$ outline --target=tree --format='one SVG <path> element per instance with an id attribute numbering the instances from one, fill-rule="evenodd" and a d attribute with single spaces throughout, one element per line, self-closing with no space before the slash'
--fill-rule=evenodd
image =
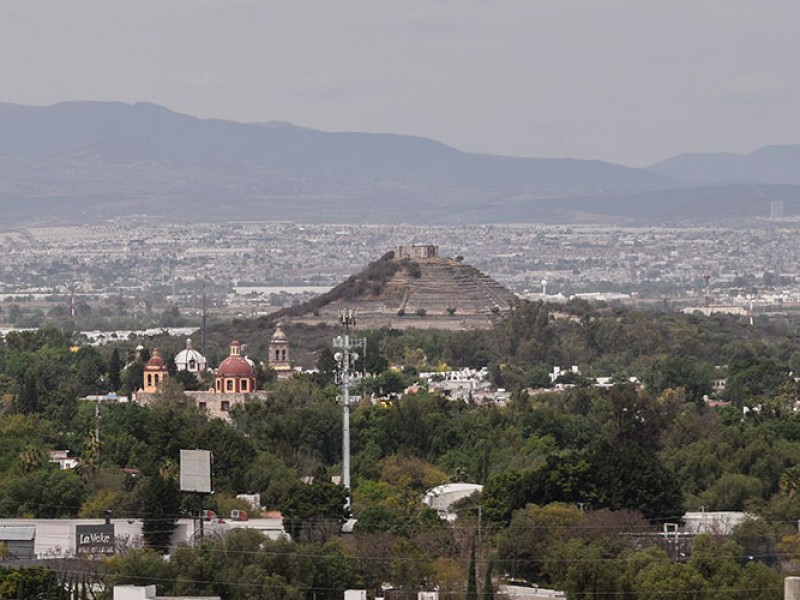
<path id="1" fill-rule="evenodd" d="M 144 360 L 136 360 L 128 365 L 123 372 L 122 379 L 126 393 L 130 394 L 142 387 L 144 366 Z"/>
<path id="2" fill-rule="evenodd" d="M 794 466 L 786 470 L 780 477 L 780 490 L 790 498 L 794 498 L 800 488 L 800 466 Z"/>
<path id="3" fill-rule="evenodd" d="M 433 566 L 429 557 L 413 540 L 399 539 L 392 548 L 390 581 L 403 590 L 402 600 L 412 600 L 417 598 L 417 590 L 426 588 L 433 575 Z"/>
<path id="4" fill-rule="evenodd" d="M 160 593 L 170 592 L 171 582 L 175 580 L 176 574 L 175 564 L 164 560 L 160 553 L 150 548 L 134 548 L 123 554 L 115 555 L 109 559 L 105 566 L 106 579 L 105 583 L 109 587 L 126 584 L 139 585 L 157 585 Z"/>
<path id="5" fill-rule="evenodd" d="M 694 538 L 689 563 L 708 583 L 713 589 L 730 593 L 726 588 L 732 588 L 737 582 L 740 572 L 739 561 L 742 555 L 742 548 L 732 540 L 719 545 L 709 534 L 703 534 Z M 723 597 L 729 597 L 727 593 Z"/>
<path id="6" fill-rule="evenodd" d="M 554 585 L 566 591 L 570 597 L 583 598 L 599 598 L 613 597 L 617 591 L 622 570 L 620 565 L 611 559 L 617 558 L 600 542 L 587 542 L 577 537 L 573 537 L 565 541 L 557 542 L 546 550 L 545 569 L 552 579 Z"/>
<path id="7" fill-rule="evenodd" d="M 81 455 L 81 459 L 77 471 L 83 480 L 87 482 L 96 478 L 100 468 L 101 458 L 102 442 L 94 435 L 90 435 L 84 440 L 83 449 Z"/>
<path id="8" fill-rule="evenodd" d="M 18 476 L 7 473 L 0 483 L 0 517 L 15 517 L 56 518 L 76 516 L 88 493 L 88 488 L 73 470 L 62 470 L 53 467 L 41 469 Z"/>
<path id="9" fill-rule="evenodd" d="M 18 567 L 14 568 L 0 568 L 0 598 L 15 598 L 19 600 L 57 600 L 63 596 L 63 589 L 54 570 L 46 569 L 39 567 Z"/>
<path id="10" fill-rule="evenodd" d="M 22 414 L 29 415 L 38 412 L 39 404 L 39 393 L 36 378 L 32 373 L 26 373 L 23 386 L 22 391 L 18 399 L 18 409 Z"/>
<path id="11" fill-rule="evenodd" d="M 185 391 L 193 391 L 207 389 L 207 386 L 192 372 L 184 370 L 176 371 L 176 372 L 172 379 L 180 384 Z"/>
<path id="12" fill-rule="evenodd" d="M 385 532 L 400 535 L 405 535 L 408 533 L 409 525 L 408 519 L 404 519 L 398 512 L 390 510 L 384 503 L 369 505 L 356 513 L 358 517 L 355 528 L 355 531 L 359 533 L 370 533 Z"/>
<path id="13" fill-rule="evenodd" d="M 763 484 L 761 480 L 753 476 L 736 473 L 723 473 L 717 481 L 700 495 L 700 500 L 709 510 L 728 510 L 739 511 L 744 510 L 749 500 L 761 498 L 763 491 Z"/>
<path id="14" fill-rule="evenodd" d="M 775 570 L 760 562 L 750 562 L 743 568 L 735 586 L 738 600 L 781 600 L 783 592 L 783 575 Z"/>
<path id="15" fill-rule="evenodd" d="M 485 572 L 483 591 L 482 596 L 483 600 L 495 600 L 494 586 L 492 580 L 493 562 L 489 561 L 488 565 Z"/>
<path id="16" fill-rule="evenodd" d="M 475 548 L 475 544 L 473 539 L 470 548 L 470 559 L 468 577 L 466 595 L 466 600 L 478 600 L 477 579 L 476 575 Z"/>
<path id="17" fill-rule="evenodd" d="M 483 513 L 489 521 L 500 524 L 507 524 L 511 521 L 513 512 L 517 509 L 525 506 L 527 499 L 526 487 L 527 479 L 522 473 L 510 471 L 499 474 L 489 479 L 482 492 Z"/>
<path id="18" fill-rule="evenodd" d="M 319 357 L 316 364 L 317 372 L 315 378 L 320 386 L 325 386 L 334 383 L 337 370 L 337 364 L 332 350 L 326 347 L 319 352 Z"/>
<path id="19" fill-rule="evenodd" d="M 512 577 L 524 579 L 531 582 L 538 581 L 543 574 L 542 565 L 546 550 L 557 542 L 568 538 L 571 532 L 586 519 L 585 513 L 572 506 L 561 504 L 552 504 L 545 506 L 530 504 L 526 508 L 516 511 L 508 528 L 499 534 L 497 544 L 499 558 L 503 561 L 505 569 Z"/>
<path id="20" fill-rule="evenodd" d="M 76 354 L 75 363 L 75 378 L 81 388 L 80 390 L 82 394 L 95 393 L 102 390 L 103 381 L 102 377 L 106 370 L 106 366 L 100 353 L 96 348 L 89 346 L 85 346 L 80 348 Z"/>
<path id="21" fill-rule="evenodd" d="M 644 380 L 649 390 L 656 394 L 661 394 L 664 390 L 669 388 L 676 389 L 681 388 L 685 389 L 687 399 L 698 404 L 702 404 L 704 396 L 712 393 L 712 385 L 713 369 L 711 365 L 692 356 L 681 354 L 670 354 L 657 360 L 646 375 Z"/>
<path id="22" fill-rule="evenodd" d="M 777 544 L 781 525 L 774 525 L 761 518 L 748 517 L 736 525 L 731 533 L 732 539 L 742 547 L 745 556 L 757 556 L 759 561 L 771 566 L 776 566 L 778 562 Z"/>
<path id="23" fill-rule="evenodd" d="M 603 444 L 592 455 L 590 461 L 593 466 L 593 476 L 597 491 L 599 506 L 613 510 L 632 509 L 641 511 L 644 516 L 652 521 L 674 520 L 684 514 L 683 497 L 679 482 L 673 473 L 663 465 L 657 456 L 634 444 L 617 445 Z"/>
<path id="24" fill-rule="evenodd" d="M 672 600 L 699 600 L 705 597 L 705 593 L 708 588 L 708 584 L 701 574 L 690 565 L 670 562 L 662 562 L 648 565 L 636 576 L 634 588 L 635 592 L 644 598 L 653 598 L 668 597 Z"/>
<path id="25" fill-rule="evenodd" d="M 323 481 L 315 481 L 310 484 L 298 484 L 291 494 L 284 500 L 280 508 L 283 515 L 284 528 L 294 540 L 307 543 L 316 542 L 323 542 L 340 532 L 342 525 L 349 516 L 349 510 L 346 506 L 347 492 L 344 487 Z"/>
<path id="26" fill-rule="evenodd" d="M 178 519 L 180 507 L 180 492 L 177 482 L 173 479 L 167 479 L 158 474 L 154 474 L 148 480 L 144 492 L 142 506 L 143 517 L 142 533 L 146 546 L 162 554 L 168 552 L 172 535 Z"/>
<path id="27" fill-rule="evenodd" d="M 44 466 L 46 459 L 44 451 L 40 448 L 29 444 L 19 456 L 19 462 L 22 473 L 26 474 L 38 470 Z"/>
<path id="28" fill-rule="evenodd" d="M 109 385 L 112 391 L 116 391 L 120 389 L 121 385 L 121 373 L 123 365 L 119 353 L 119 349 L 115 347 L 112 352 L 108 365 L 108 379 Z"/>
<path id="29" fill-rule="evenodd" d="M 216 477 L 215 484 L 216 491 L 225 490 L 234 492 L 245 488 L 245 476 L 247 468 L 255 458 L 256 451 L 253 442 L 247 437 L 220 419 L 215 419 L 206 423 L 195 435 L 197 447 L 209 450 L 213 453 Z"/>
<path id="30" fill-rule="evenodd" d="M 661 431 L 673 422 L 680 409 L 685 402 L 685 397 L 681 390 L 676 391 L 670 388 L 665 389 L 657 395 L 647 392 L 640 392 L 634 385 L 615 385 L 608 394 L 608 403 L 611 409 L 613 424 L 613 435 L 615 443 L 629 444 L 634 443 L 650 451 L 657 451 Z"/>
<path id="31" fill-rule="evenodd" d="M 779 364 L 775 360 L 766 358 L 753 358 L 749 360 L 740 359 L 732 361 L 729 367 L 730 371 L 725 390 L 725 395 L 738 406 L 748 403 L 758 396 L 775 394 L 783 384 L 790 381 L 788 368 Z"/>
<path id="32" fill-rule="evenodd" d="M 401 394 L 408 386 L 412 382 L 411 378 L 398 371 L 389 369 L 383 372 L 378 376 L 368 379 L 366 383 L 370 392 L 378 395 Z"/>

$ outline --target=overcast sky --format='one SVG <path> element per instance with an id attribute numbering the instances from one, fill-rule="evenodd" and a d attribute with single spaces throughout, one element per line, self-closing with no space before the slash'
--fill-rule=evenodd
<path id="1" fill-rule="evenodd" d="M 81 99 L 155 102 L 192 115 L 246 121 L 282 120 L 323 130 L 403 133 L 433 138 L 467 151 L 524 156 L 568 156 L 644 165 L 684 151 L 749 151 L 766 144 L 800 143 L 800 34 L 800 2 L 793 0 L 127 0 L 0 0 L 0 101 L 39 105 Z"/>

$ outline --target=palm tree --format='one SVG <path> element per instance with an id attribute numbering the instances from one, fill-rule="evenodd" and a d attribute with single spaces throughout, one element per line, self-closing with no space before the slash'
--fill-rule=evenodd
<path id="1" fill-rule="evenodd" d="M 83 451 L 81 455 L 80 463 L 77 468 L 78 472 L 82 478 L 86 481 L 95 477 L 99 471 L 102 445 L 101 441 L 94 435 L 90 435 L 84 442 Z"/>
<path id="2" fill-rule="evenodd" d="M 160 476 L 165 479 L 172 480 L 178 480 L 180 471 L 178 463 L 174 459 L 166 458 L 161 461 L 158 470 Z"/>
<path id="3" fill-rule="evenodd" d="M 800 488 L 800 466 L 795 466 L 786 470 L 780 477 L 780 490 L 790 498 L 794 498 Z"/>
<path id="4" fill-rule="evenodd" d="M 19 461 L 23 473 L 30 473 L 39 469 L 44 465 L 45 458 L 42 450 L 31 445 L 29 445 L 19 454 Z"/>

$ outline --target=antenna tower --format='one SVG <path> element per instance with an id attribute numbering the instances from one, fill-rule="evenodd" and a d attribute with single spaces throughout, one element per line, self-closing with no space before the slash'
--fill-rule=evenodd
<path id="1" fill-rule="evenodd" d="M 342 334 L 333 339 L 333 346 L 336 351 L 334 355 L 337 365 L 337 381 L 340 387 L 341 393 L 338 399 L 343 409 L 342 476 L 342 484 L 348 491 L 347 508 L 350 504 L 349 492 L 351 487 L 350 472 L 350 407 L 353 402 L 350 393 L 351 382 L 355 372 L 354 367 L 360 355 L 355 351 L 360 349 L 363 353 L 366 348 L 366 339 L 350 337 L 350 328 L 356 325 L 356 312 L 352 309 L 345 309 L 340 312 L 340 319 L 342 326 Z"/>
<path id="2" fill-rule="evenodd" d="M 73 325 L 76 321 L 76 313 L 75 290 L 75 283 L 73 282 L 70 287 L 70 310 L 71 318 L 73 321 Z M 77 326 L 76 327 L 77 330 Z"/>
<path id="3" fill-rule="evenodd" d="M 202 353 L 204 357 L 207 356 L 206 341 L 207 319 L 207 302 L 206 285 L 204 282 L 203 286 L 202 301 L 202 308 L 201 313 L 202 319 L 201 338 Z"/>

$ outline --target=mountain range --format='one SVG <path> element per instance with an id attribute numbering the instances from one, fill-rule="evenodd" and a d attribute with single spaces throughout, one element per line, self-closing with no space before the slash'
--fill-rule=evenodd
<path id="1" fill-rule="evenodd" d="M 138 215 L 182 221 L 291 220 L 303 222 L 395 222 L 440 224 L 502 222 L 614 223 L 638 224 L 693 221 L 732 221 L 769 216 L 770 200 L 784 200 L 786 215 L 800 214 L 800 146 L 768 146 L 747 155 L 721 154 L 682 154 L 647 168 L 632 168 L 605 162 L 559 158 L 519 158 L 467 153 L 429 139 L 389 134 L 329 133 L 280 122 L 250 124 L 191 117 L 148 103 L 66 102 L 44 107 L 0 104 L 0 226 L 72 223 Z"/>

